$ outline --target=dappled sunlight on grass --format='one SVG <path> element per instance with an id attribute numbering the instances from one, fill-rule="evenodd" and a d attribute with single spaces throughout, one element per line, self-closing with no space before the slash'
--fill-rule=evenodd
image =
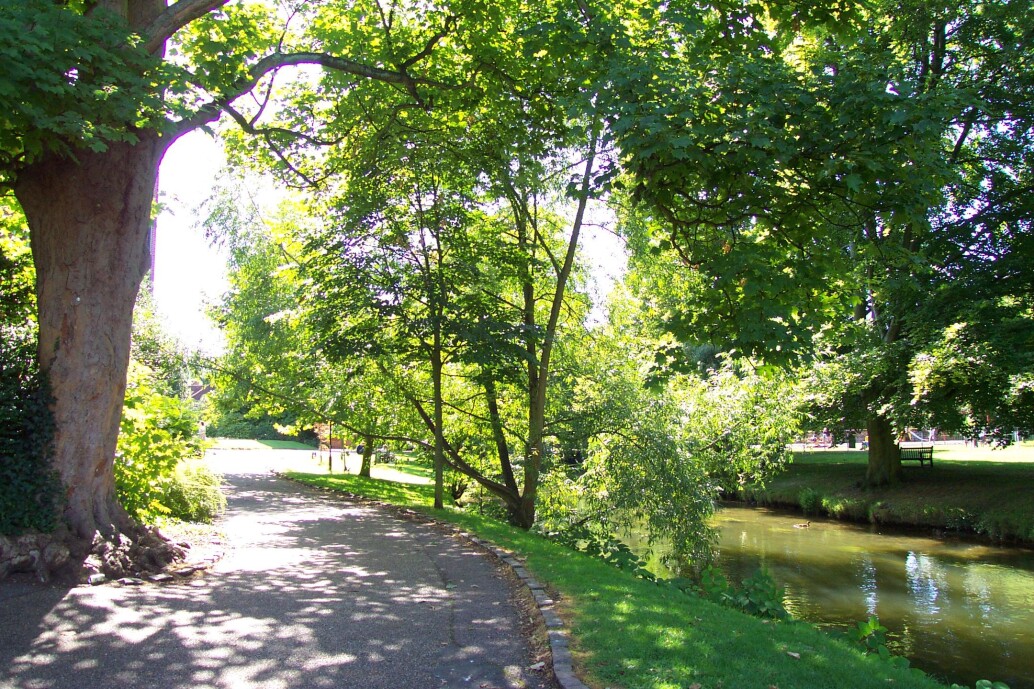
<path id="1" fill-rule="evenodd" d="M 219 450 L 252 450 L 275 449 L 308 450 L 315 450 L 315 447 L 295 441 L 279 440 L 258 440 L 242 439 L 220 438 L 212 438 L 208 440 L 209 448 Z"/>
<path id="2" fill-rule="evenodd" d="M 285 474 L 290 478 L 323 488 L 350 493 L 399 505 L 414 507 L 431 507 L 433 503 L 433 486 L 426 484 L 404 483 L 376 478 L 367 478 L 349 474 L 317 474 L 292 471 Z"/>
<path id="3" fill-rule="evenodd" d="M 768 622 L 750 618 L 668 588 L 630 579 L 624 586 L 598 586 L 586 592 L 583 584 L 604 577 L 624 577 L 623 573 L 592 572 L 596 563 L 586 563 L 569 572 L 552 572 L 545 578 L 563 582 L 562 589 L 570 592 L 572 600 L 569 611 L 575 620 L 573 630 L 582 650 L 588 654 L 584 667 L 603 685 L 618 683 L 631 687 L 688 686 L 697 682 L 705 686 L 743 687 L 790 686 L 886 686 L 886 668 L 872 663 L 850 648 L 837 644 L 805 624 Z M 911 684 L 896 676 L 899 686 L 936 686 L 926 679 Z M 801 654 L 800 659 L 789 656 L 790 652 Z"/>

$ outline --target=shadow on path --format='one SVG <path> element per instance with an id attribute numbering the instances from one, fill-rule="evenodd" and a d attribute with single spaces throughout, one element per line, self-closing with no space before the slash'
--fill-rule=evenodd
<path id="1" fill-rule="evenodd" d="M 223 524 L 230 547 L 225 557 L 203 578 L 167 585 L 77 587 L 69 589 L 14 582 L 0 586 L 0 684 L 1 688 L 142 687 L 352 687 L 396 689 L 552 687 L 543 676 L 527 669 L 534 661 L 522 636 L 507 580 L 494 561 L 455 537 L 430 525 L 401 520 L 369 506 L 328 498 L 308 488 L 260 474 L 227 475 L 229 508 Z"/>

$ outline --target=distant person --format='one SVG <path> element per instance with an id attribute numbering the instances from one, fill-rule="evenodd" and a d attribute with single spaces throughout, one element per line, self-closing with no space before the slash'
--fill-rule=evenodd
<path id="1" fill-rule="evenodd" d="M 206 430 L 206 425 L 205 421 L 201 420 L 198 425 L 198 434 L 199 438 L 203 441 L 207 439 Z"/>

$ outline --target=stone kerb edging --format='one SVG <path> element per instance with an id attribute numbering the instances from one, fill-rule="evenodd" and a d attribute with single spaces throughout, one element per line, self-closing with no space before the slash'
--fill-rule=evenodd
<path id="1" fill-rule="evenodd" d="M 548 635 L 554 675 L 562 689 L 591 689 L 574 674 L 572 657 L 569 646 L 569 633 L 555 609 L 554 603 L 542 585 L 528 572 L 523 563 L 507 551 L 492 543 L 460 529 L 453 524 L 436 519 L 432 516 L 415 510 L 344 491 L 335 490 L 298 482 L 326 495 L 380 507 L 405 518 L 424 521 L 449 530 L 492 554 L 512 570 L 524 586 L 528 589 L 535 599 L 537 608 L 544 621 Z M 276 471 L 272 471 L 277 477 L 294 481 L 291 477 Z"/>
<path id="2" fill-rule="evenodd" d="M 510 568 L 533 595 L 548 632 L 553 669 L 556 680 L 565 689 L 590 689 L 574 674 L 573 661 L 569 646 L 569 635 L 560 617 L 556 612 L 553 601 L 544 588 L 527 570 L 521 562 L 510 553 L 470 533 L 458 531 L 458 534 L 492 553 Z"/>

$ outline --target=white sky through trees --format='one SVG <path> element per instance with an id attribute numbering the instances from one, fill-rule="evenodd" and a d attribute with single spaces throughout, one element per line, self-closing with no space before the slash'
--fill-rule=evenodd
<path id="1" fill-rule="evenodd" d="M 154 286 L 155 302 L 171 333 L 189 349 L 214 354 L 221 354 L 224 343 L 221 335 L 205 314 L 206 305 L 218 302 L 227 287 L 225 256 L 211 246 L 199 225 L 196 208 L 212 194 L 225 161 L 220 142 L 200 130 L 184 136 L 171 147 L 161 166 L 159 180 L 159 202 L 162 208 L 157 221 Z M 612 232 L 613 222 L 608 213 L 596 213 L 583 230 L 581 249 L 593 276 L 589 291 L 595 307 L 591 318 L 598 323 L 605 318 L 604 303 L 615 281 L 624 270 L 626 255 L 623 244 Z"/>
<path id="2" fill-rule="evenodd" d="M 203 231 L 198 225 L 195 210 L 214 190 L 218 173 L 225 164 L 221 143 L 203 132 L 195 131 L 184 136 L 171 147 L 162 164 L 159 177 L 159 201 L 161 208 L 157 221 L 154 286 L 155 301 L 170 330 L 186 347 L 216 354 L 221 352 L 223 344 L 221 335 L 205 314 L 206 304 L 217 302 L 227 287 L 225 258 L 205 239 Z"/>

